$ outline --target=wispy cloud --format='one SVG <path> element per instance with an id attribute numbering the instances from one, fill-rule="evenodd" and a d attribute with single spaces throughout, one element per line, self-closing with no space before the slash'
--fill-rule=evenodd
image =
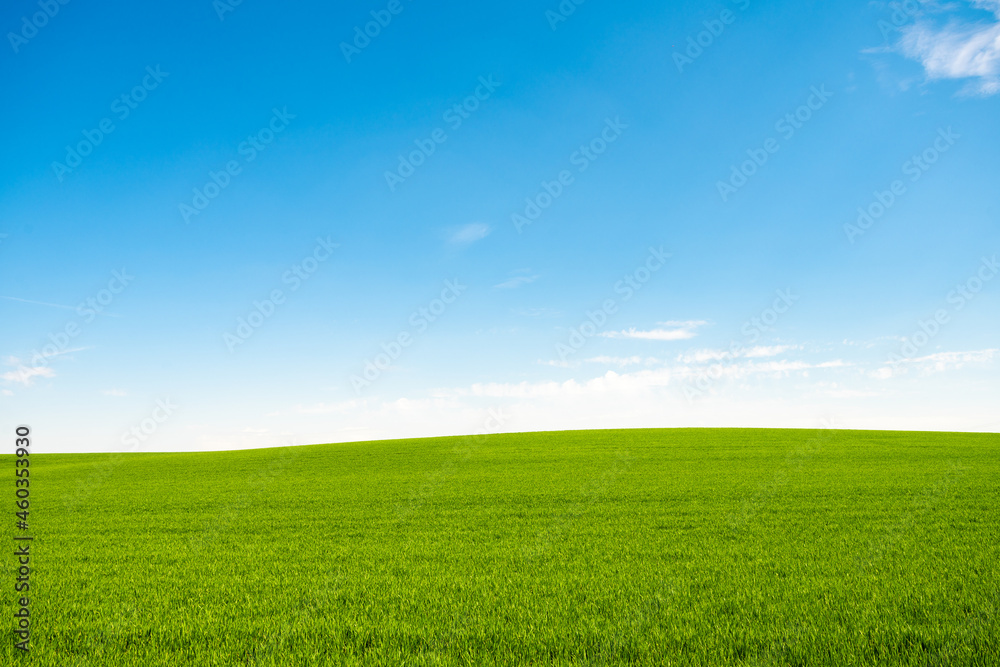
<path id="1" fill-rule="evenodd" d="M 31 363 L 35 365 L 29 365 L 16 356 L 9 356 L 3 361 L 6 365 L 16 369 L 0 374 L 0 381 L 17 383 L 26 386 L 30 386 L 35 378 L 50 378 L 55 377 L 56 373 L 48 364 L 48 360 L 92 348 L 88 347 L 71 348 L 47 354 L 41 359 L 42 363 L 38 363 L 39 359 L 37 355 Z"/>
<path id="2" fill-rule="evenodd" d="M 974 351 L 948 352 L 936 353 L 910 359 L 901 359 L 895 368 L 889 365 L 884 366 L 874 371 L 871 376 L 881 379 L 888 379 L 898 374 L 906 373 L 911 368 L 920 374 L 926 375 L 960 369 L 970 366 L 983 366 L 992 363 L 1000 354 L 1000 349 L 994 348 Z"/>
<path id="3" fill-rule="evenodd" d="M 678 355 L 677 361 L 684 364 L 696 364 L 710 362 L 714 362 L 729 358 L 733 355 L 725 350 L 705 349 L 700 350 L 695 350 Z"/>
<path id="4" fill-rule="evenodd" d="M 538 364 L 548 366 L 560 368 L 577 368 L 581 363 L 565 360 L 538 360 Z"/>
<path id="5" fill-rule="evenodd" d="M 293 406 L 271 415 L 316 430 L 312 442 L 409 437 L 471 432 L 482 424 L 487 408 L 505 416 L 504 430 L 525 431 L 599 428 L 691 426 L 753 426 L 814 428 L 818 418 L 833 409 L 846 415 L 850 428 L 961 430 L 969 423 L 982 424 L 996 401 L 996 391 L 984 391 L 957 398 L 954 389 L 962 380 L 960 367 L 988 360 L 995 362 L 1000 350 L 936 353 L 912 360 L 913 368 L 938 364 L 955 375 L 946 381 L 911 376 L 876 382 L 867 371 L 881 367 L 881 359 L 824 357 L 810 360 L 783 359 L 776 355 L 739 359 L 719 367 L 725 379 L 693 404 L 682 393 L 685 382 L 704 373 L 706 365 L 660 364 L 648 368 L 632 362 L 646 357 L 592 357 L 588 361 L 621 361 L 629 370 L 601 369 L 580 361 L 571 365 L 580 370 L 567 380 L 567 371 L 552 371 L 550 376 L 522 382 L 487 382 L 434 389 L 428 395 L 390 399 L 381 397 Z M 922 382 L 920 395 L 913 393 L 913 382 Z"/>
<path id="6" fill-rule="evenodd" d="M 789 351 L 800 349 L 800 346 L 790 345 L 775 345 L 773 346 L 755 346 L 745 351 L 744 356 L 748 358 L 756 358 L 777 356 Z"/>
<path id="7" fill-rule="evenodd" d="M 561 382 L 549 381 L 510 383 L 478 383 L 465 388 L 455 390 L 455 395 L 462 396 L 525 398 L 561 395 L 576 395 L 593 392 L 627 394 L 643 388 L 676 386 L 679 392 L 680 383 L 703 372 L 703 367 L 692 367 L 681 366 L 644 369 L 621 373 L 610 371 L 601 376 L 583 380 L 572 379 Z M 779 379 L 795 375 L 804 377 L 810 369 L 820 368 L 819 365 L 802 361 L 776 360 L 763 362 L 745 361 L 722 368 L 722 375 L 734 379 L 758 376 Z"/>
<path id="8" fill-rule="evenodd" d="M 0 299 L 15 301 L 37 305 L 41 305 L 51 307 L 76 311 L 74 307 L 65 305 L 39 301 L 0 295 Z"/>
<path id="9" fill-rule="evenodd" d="M 70 348 L 46 355 L 47 358 L 50 358 L 67 355 L 77 352 L 86 350 L 93 349 L 93 346 L 83 346 L 85 347 Z"/>
<path id="10" fill-rule="evenodd" d="M 491 226 L 485 223 L 478 222 L 465 225 L 451 230 L 448 235 L 449 242 L 455 245 L 469 245 L 485 238 L 492 231 Z"/>
<path id="11" fill-rule="evenodd" d="M 920 62 L 929 80 L 954 79 L 972 79 L 963 92 L 977 95 L 988 96 L 1000 92 L 1000 3 L 996 0 L 972 0 L 972 6 L 993 13 L 993 20 L 974 22 L 953 19 L 943 26 L 937 26 L 924 19 L 903 29 L 897 48 L 904 56 Z"/>
<path id="12" fill-rule="evenodd" d="M 30 367 L 21 365 L 18 369 L 0 374 L 0 379 L 7 382 L 12 382 L 26 386 L 30 386 L 36 377 L 51 378 L 55 376 L 55 372 L 52 368 L 45 366 Z"/>
<path id="13" fill-rule="evenodd" d="M 347 414 L 368 407 L 368 401 L 360 399 L 358 400 L 350 400 L 333 403 L 318 403 L 307 405 L 299 404 L 285 410 L 269 413 L 268 416 L 297 415 L 315 415 L 338 414 Z"/>
<path id="14" fill-rule="evenodd" d="M 514 289 L 533 282 L 539 278 L 538 274 L 533 276 L 531 271 L 527 269 L 521 269 L 513 273 L 519 274 L 503 282 L 494 286 L 497 289 Z"/>
<path id="15" fill-rule="evenodd" d="M 78 311 L 77 307 L 69 306 L 62 304 L 58 304 L 47 302 L 8 296 L 0 295 L 0 299 L 13 301 L 67 310 Z M 119 318 L 122 316 L 103 310 L 95 311 L 97 315 L 115 318 Z"/>
<path id="16" fill-rule="evenodd" d="M 46 360 L 72 354 L 76 352 L 88 350 L 93 348 L 93 346 L 82 346 L 84 347 L 70 348 L 59 350 L 49 353 L 44 354 L 44 359 Z M 12 356 L 8 356 L 4 363 L 10 366 L 18 366 L 25 363 L 20 358 Z M 35 363 L 39 360 L 36 356 L 31 363 Z"/>
<path id="17" fill-rule="evenodd" d="M 697 335 L 696 329 L 706 324 L 706 321 L 669 321 L 660 323 L 661 328 L 646 330 L 638 330 L 634 328 L 620 331 L 605 332 L 600 335 L 609 338 L 616 338 L 661 341 L 674 341 L 691 339 Z"/>
<path id="18" fill-rule="evenodd" d="M 583 360 L 588 363 L 592 363 L 610 366 L 616 366 L 622 368 L 634 365 L 644 364 L 648 366 L 659 363 L 659 360 L 651 357 L 644 358 L 639 356 L 623 357 L 601 356 L 590 358 Z"/>
<path id="19" fill-rule="evenodd" d="M 793 345 L 775 345 L 773 346 L 757 346 L 750 348 L 741 348 L 734 352 L 724 349 L 709 349 L 695 350 L 678 355 L 677 361 L 684 364 L 695 364 L 720 361 L 728 359 L 745 358 L 763 358 L 777 356 L 789 351 L 801 349 L 801 346 Z"/>
<path id="20" fill-rule="evenodd" d="M 513 311 L 516 315 L 535 318 L 540 317 L 546 317 L 550 318 L 554 317 L 558 317 L 562 315 L 564 311 L 550 308 L 529 308 L 527 309 L 520 309 Z"/>

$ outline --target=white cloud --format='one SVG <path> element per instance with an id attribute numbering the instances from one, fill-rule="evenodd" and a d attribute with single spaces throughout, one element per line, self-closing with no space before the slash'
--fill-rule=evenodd
<path id="1" fill-rule="evenodd" d="M 705 367 L 681 365 L 621 373 L 610 371 L 601 376 L 584 380 L 573 379 L 561 382 L 552 381 L 509 383 L 477 383 L 466 389 L 452 390 L 454 396 L 471 396 L 524 398 L 567 394 L 574 395 L 590 391 L 633 390 L 642 387 L 675 385 L 680 393 L 680 383 L 705 374 Z M 757 376 L 779 379 L 795 374 L 805 376 L 810 369 L 837 368 L 846 364 L 840 360 L 816 363 L 786 360 L 754 361 L 745 360 L 722 366 L 716 370 L 719 378 L 740 379 Z M 623 366 L 650 361 L 637 356 L 628 358 L 596 357 L 585 361 L 618 362 Z M 560 365 L 559 361 L 549 365 Z"/>
<path id="2" fill-rule="evenodd" d="M 493 286 L 498 289 L 513 289 L 533 282 L 540 277 L 537 275 L 528 275 L 530 272 L 521 271 L 522 275 L 515 276 L 501 283 Z"/>
<path id="3" fill-rule="evenodd" d="M 869 373 L 870 377 L 884 380 L 908 373 L 911 369 L 920 375 L 927 375 L 962 369 L 969 366 L 986 366 L 993 362 L 1000 354 L 1000 348 L 974 351 L 936 353 L 919 357 L 899 359 L 895 365 L 887 364 Z"/>
<path id="4" fill-rule="evenodd" d="M 717 427 L 733 426 L 756 427 L 818 428 L 832 414 L 844 427 L 885 429 L 978 430 L 997 399 L 997 393 L 982 392 L 973 396 L 956 396 L 953 388 L 960 378 L 947 382 L 911 379 L 925 384 L 917 402 L 911 386 L 875 382 L 861 373 L 842 374 L 842 368 L 860 365 L 851 360 L 834 359 L 811 362 L 772 358 L 738 359 L 724 368 L 725 378 L 702 397 L 690 402 L 682 392 L 685 382 L 703 372 L 705 365 L 646 368 L 636 367 L 636 357 L 595 357 L 586 361 L 621 361 L 633 369 L 629 372 L 610 371 L 592 375 L 583 372 L 567 381 L 488 382 L 433 390 L 430 396 L 390 400 L 374 397 L 338 403 L 298 406 L 284 413 L 287 423 L 322 433 L 311 441 L 359 440 L 469 433 L 481 430 L 490 410 L 506 417 L 501 427 L 491 430 L 512 432 L 600 428 Z M 988 350 L 974 353 L 948 353 L 928 356 L 924 361 L 941 360 L 951 363 L 988 357 Z M 825 368 L 823 378 L 811 379 L 808 373 Z M 827 373 L 841 374 L 834 382 Z"/>
<path id="5" fill-rule="evenodd" d="M 92 349 L 93 346 L 84 346 L 86 347 L 71 348 L 65 349 L 52 354 L 46 354 L 46 358 L 51 358 L 70 354 L 81 351 Z"/>
<path id="6" fill-rule="evenodd" d="M 538 360 L 538 364 L 542 365 L 561 368 L 574 368 L 580 365 L 578 362 L 573 362 L 565 360 Z"/>
<path id="7" fill-rule="evenodd" d="M 662 328 L 642 331 L 632 328 L 625 330 L 600 333 L 601 337 L 662 341 L 674 341 L 691 339 L 697 335 L 696 329 L 706 324 L 706 321 L 686 321 L 682 322 L 671 321 L 659 323 Z"/>
<path id="8" fill-rule="evenodd" d="M 996 0 L 973 0 L 973 6 L 993 12 L 996 20 L 975 23 L 953 20 L 942 28 L 923 20 L 903 29 L 897 48 L 903 55 L 921 63 L 929 80 L 952 79 L 972 79 L 965 92 L 986 96 L 1000 92 L 1000 3 Z"/>
<path id="9" fill-rule="evenodd" d="M 374 394 L 354 399 L 286 405 L 277 412 L 247 410 L 246 418 L 226 427 L 187 423 L 172 444 L 159 441 L 164 449 L 228 449 L 282 445 L 284 434 L 296 434 L 293 444 L 470 434 L 478 431 L 509 432 L 607 428 L 744 427 L 817 428 L 831 415 L 847 428 L 934 430 L 998 430 L 994 415 L 1000 387 L 988 377 L 977 379 L 977 385 L 967 385 L 960 366 L 997 361 L 1000 350 L 935 353 L 912 361 L 910 369 L 942 363 L 952 373 L 930 376 L 912 372 L 906 377 L 875 381 L 867 372 L 882 368 L 881 359 L 865 363 L 860 358 L 800 360 L 784 360 L 776 356 L 738 359 L 720 366 L 724 374 L 701 396 L 689 401 L 684 385 L 705 372 L 706 364 L 645 367 L 632 363 L 637 357 L 593 357 L 601 361 L 623 360 L 630 372 L 600 369 L 579 361 L 574 378 L 563 381 L 566 371 L 551 371 L 560 380 L 541 379 L 522 382 L 488 382 L 445 387 L 404 398 Z M 495 415 L 504 417 L 498 424 L 488 421 Z"/>
<path id="10" fill-rule="evenodd" d="M 30 386 L 35 378 L 50 378 L 55 377 L 56 373 L 50 366 L 38 364 L 41 362 L 47 364 L 47 360 L 84 350 L 91 349 L 87 347 L 63 349 L 43 356 L 37 354 L 31 363 L 35 365 L 30 366 L 18 357 L 8 355 L 4 360 L 4 364 L 16 369 L 0 374 L 0 381 L 9 382 Z"/>
<path id="11" fill-rule="evenodd" d="M 644 358 L 639 356 L 623 357 L 601 356 L 585 359 L 584 362 L 617 366 L 622 368 L 633 365 L 645 364 L 647 366 L 659 363 L 659 360 L 651 357 Z"/>
<path id="12" fill-rule="evenodd" d="M 628 394 L 645 387 L 655 386 L 660 387 L 666 386 L 670 383 L 671 373 L 668 369 L 657 369 L 624 374 L 609 371 L 601 376 L 584 380 L 573 379 L 562 382 L 551 381 L 511 383 L 476 383 L 467 388 L 461 388 L 454 390 L 456 396 L 499 398 L 538 398 L 564 396 L 570 397 L 597 394 Z"/>
<path id="13" fill-rule="evenodd" d="M 860 347 L 867 349 L 874 348 L 884 341 L 890 341 L 898 343 L 907 341 L 906 337 L 895 335 L 888 335 L 874 338 L 869 340 L 859 341 L 847 339 L 844 339 L 841 344 L 845 346 Z"/>
<path id="14" fill-rule="evenodd" d="M 800 349 L 800 346 L 786 345 L 776 345 L 774 346 L 756 346 L 747 350 L 743 356 L 750 358 L 772 357 L 782 354 L 787 351 Z"/>
<path id="15" fill-rule="evenodd" d="M 886 380 L 891 378 L 895 375 L 891 367 L 886 366 L 878 369 L 870 373 L 871 377 L 882 380 Z"/>
<path id="16" fill-rule="evenodd" d="M 0 299 L 10 300 L 15 301 L 37 305 L 41 305 L 62 309 L 77 311 L 76 307 L 40 301 L 7 296 L 0 296 Z"/>
<path id="17" fill-rule="evenodd" d="M 349 400 L 336 403 L 319 403 L 308 405 L 297 405 L 284 411 L 271 413 L 267 416 L 280 416 L 289 414 L 298 415 L 316 415 L 339 414 L 348 414 L 366 408 L 368 402 L 364 400 Z"/>
<path id="18" fill-rule="evenodd" d="M 838 399 L 850 399 L 871 398 L 880 396 L 880 392 L 871 390 L 851 389 L 842 389 L 835 388 L 822 391 L 820 393 L 831 398 Z"/>
<path id="19" fill-rule="evenodd" d="M 996 349 L 985 349 L 985 350 L 961 352 L 942 352 L 915 358 L 907 361 L 907 363 L 914 365 L 918 371 L 924 374 L 936 373 L 960 369 L 970 365 L 986 365 L 993 361 L 1000 350 Z"/>
<path id="20" fill-rule="evenodd" d="M 723 377 L 741 378 L 753 375 L 767 375 L 773 377 L 783 377 L 793 372 L 802 371 L 818 367 L 817 365 L 802 361 L 778 360 L 780 361 L 754 362 L 750 361 L 732 364 L 721 369 L 721 373 Z"/>
<path id="21" fill-rule="evenodd" d="M 512 312 L 517 315 L 527 317 L 546 317 L 550 318 L 562 316 L 563 311 L 549 308 L 530 308 L 528 309 L 520 309 Z"/>
<path id="22" fill-rule="evenodd" d="M 0 375 L 0 379 L 9 382 L 17 383 L 29 387 L 36 377 L 51 378 L 55 376 L 55 371 L 49 367 L 45 366 L 38 366 L 32 367 L 24 366 L 20 366 L 17 370 L 6 372 Z"/>
<path id="23" fill-rule="evenodd" d="M 699 364 L 709 362 L 715 362 L 732 357 L 729 351 L 718 349 L 700 349 L 678 355 L 677 361 L 684 364 Z"/>
<path id="24" fill-rule="evenodd" d="M 702 349 L 678 355 L 677 360 L 684 364 L 716 362 L 728 359 L 744 358 L 761 358 L 777 356 L 791 350 L 801 349 L 801 346 L 789 345 L 775 345 L 773 346 L 757 346 L 740 350 L 735 354 L 729 350 L 719 349 Z"/>
<path id="25" fill-rule="evenodd" d="M 483 239 L 492 231 L 488 224 L 479 222 L 468 224 L 452 230 L 449 235 L 449 240 L 452 244 L 461 245 L 467 245 Z"/>

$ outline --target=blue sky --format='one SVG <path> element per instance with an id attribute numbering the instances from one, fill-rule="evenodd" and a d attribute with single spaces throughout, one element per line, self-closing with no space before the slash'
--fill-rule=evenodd
<path id="1" fill-rule="evenodd" d="M 2 10 L 5 153 L 0 170 L 0 429 L 31 424 L 39 451 L 199 450 L 478 432 L 617 427 L 740 426 L 879 428 L 997 431 L 1000 198 L 1000 2 L 894 4 L 825 2 L 605 3 L 600 2 L 432 3 L 404 0 L 331 7 L 328 3 L 182 2 L 153 7 L 119 2 L 50 4 L 17 0 Z"/>

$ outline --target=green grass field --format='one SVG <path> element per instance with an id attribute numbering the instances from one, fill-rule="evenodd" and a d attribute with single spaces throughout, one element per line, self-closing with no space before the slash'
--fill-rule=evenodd
<path id="1" fill-rule="evenodd" d="M 1000 665 L 997 607 L 1000 578 L 1000 439 L 999 435 L 837 431 L 693 429 L 560 432 L 359 443 L 200 454 L 32 455 L 32 652 L 28 657 L 15 650 L 12 630 L 0 651 L 3 665 L 578 665 Z M 1 613 L 12 628 L 14 556 L 3 557 Z M 9 523 L 13 535 L 13 456 L 4 455 Z"/>

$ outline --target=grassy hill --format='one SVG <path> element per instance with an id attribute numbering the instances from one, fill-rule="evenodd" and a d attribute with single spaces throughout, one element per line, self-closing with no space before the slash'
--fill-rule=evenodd
<path id="1" fill-rule="evenodd" d="M 48 665 L 690 665 L 999 665 L 997 605 L 1000 577 L 1000 435 L 979 434 L 723 429 L 560 432 L 373 442 L 199 454 L 43 455 L 32 456 L 32 654 L 15 656 L 12 637 L 0 647 L 0 664 Z M 14 606 L 14 558 L 3 557 L 1 613 L 10 625 Z M 13 471 L 13 456 L 2 456 L 3 469 Z"/>

